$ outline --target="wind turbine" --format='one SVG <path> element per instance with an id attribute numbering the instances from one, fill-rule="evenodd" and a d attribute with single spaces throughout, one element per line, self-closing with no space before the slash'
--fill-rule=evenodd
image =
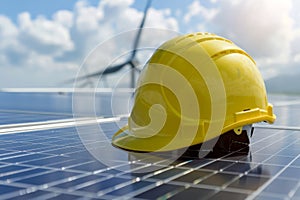
<path id="1" fill-rule="evenodd" d="M 144 10 L 144 14 L 136 35 L 133 45 L 133 49 L 130 56 L 129 57 L 126 61 L 120 64 L 107 67 L 105 70 L 98 71 L 84 76 L 79 77 L 75 80 L 79 81 L 83 80 L 87 80 L 94 77 L 105 76 L 116 72 L 120 70 L 124 67 L 128 65 L 131 67 L 131 83 L 130 85 L 133 89 L 135 86 L 135 71 L 140 72 L 140 69 L 137 68 L 138 63 L 136 58 L 137 48 L 139 44 L 141 35 L 143 30 L 148 11 L 151 5 L 152 0 L 147 0 L 147 3 Z M 74 80 L 73 78 L 72 83 Z"/>

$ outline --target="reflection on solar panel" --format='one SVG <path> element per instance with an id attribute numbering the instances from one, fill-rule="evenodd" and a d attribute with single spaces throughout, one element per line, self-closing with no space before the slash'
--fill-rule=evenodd
<path id="1" fill-rule="evenodd" d="M 151 157 L 142 155 L 138 157 L 131 153 L 126 153 L 126 159 L 112 158 L 112 165 L 108 167 L 99 161 L 86 149 L 86 145 L 100 149 L 105 141 L 89 140 L 83 144 L 81 138 L 73 124 L 68 124 L 64 127 L 43 127 L 38 130 L 14 131 L 1 132 L 0 139 L 0 199 L 78 199 L 110 199 L 114 198 L 129 199 L 152 199 L 159 198 L 164 199 L 168 198 L 173 199 L 195 198 L 206 199 L 243 199 L 247 198 L 266 199 L 278 199 L 289 198 L 300 199 L 300 128 L 298 119 L 300 104 L 298 97 L 278 96 L 271 96 L 271 100 L 275 105 L 275 109 L 278 119 L 276 123 L 272 126 L 261 124 L 257 125 L 253 136 L 249 153 L 238 152 L 218 158 L 181 158 L 169 164 L 163 155 L 158 155 Z M 15 123 L 39 122 L 47 120 L 69 120 L 68 116 L 57 115 L 30 113 L 23 110 L 22 114 L 14 112 L 0 112 L 0 123 L 5 126 L 10 123 Z M 99 120 L 103 132 L 110 138 L 117 129 L 116 122 L 125 125 L 126 121 L 121 118 L 112 118 L 108 120 Z M 95 126 L 89 123 L 82 123 L 82 130 L 86 130 L 86 134 L 98 134 Z M 121 154 L 125 155 L 123 150 L 115 150 Z M 35 94 L 31 94 L 33 99 Z"/>

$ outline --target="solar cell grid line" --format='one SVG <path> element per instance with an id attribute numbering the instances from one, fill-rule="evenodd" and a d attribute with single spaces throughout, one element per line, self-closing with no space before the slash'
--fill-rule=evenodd
<path id="1" fill-rule="evenodd" d="M 0 166 L 0 180 L 3 177 L 18 173 L 25 172 L 31 169 L 28 167 L 18 165 L 8 164 L 6 165 L 4 165 Z"/>
<path id="2" fill-rule="evenodd" d="M 177 178 L 185 174 L 186 171 L 187 170 L 178 168 L 172 167 L 157 171 L 153 172 L 155 173 L 150 173 L 150 174 L 145 176 L 141 178 L 144 179 L 156 181 L 163 181 L 161 182 L 166 183 L 173 179 Z"/>
<path id="3" fill-rule="evenodd" d="M 165 194 L 159 198 L 177 199 L 190 198 L 195 198 L 194 194 L 195 195 L 199 197 L 201 197 L 201 199 L 211 199 L 214 195 L 218 195 L 225 192 L 231 193 L 233 193 L 227 197 L 230 199 L 236 199 L 236 196 L 243 196 L 242 200 L 243 199 L 248 196 L 251 192 L 246 190 L 241 189 L 229 188 L 225 188 L 213 186 L 205 185 L 196 185 L 177 183 L 171 183 L 173 184 L 167 183 L 169 184 L 164 184 L 159 186 L 159 187 L 168 186 L 173 186 L 173 190 L 171 190 L 167 193 L 163 193 Z M 155 193 L 155 192 L 158 188 L 156 187 L 151 189 L 153 190 L 145 190 L 144 193 L 138 194 L 137 197 L 145 198 L 150 197 L 151 193 Z M 194 192 L 189 192 L 192 191 Z"/>
<path id="4" fill-rule="evenodd" d="M 26 115 L 22 114 L 13 114 L 9 113 L 11 114 L 4 114 L 0 116 L 1 122 L 1 124 L 5 124 L 14 123 L 19 121 L 23 121 L 21 119 L 26 117 Z"/>
<path id="5" fill-rule="evenodd" d="M 58 188 L 65 189 L 69 191 L 74 191 L 79 189 L 99 182 L 107 179 L 104 175 L 86 174 L 86 176 L 80 177 L 72 180 L 57 184 L 51 187 L 56 188 Z M 109 178 L 111 178 L 114 176 L 110 175 Z"/>
<path id="6" fill-rule="evenodd" d="M 88 161 L 85 159 L 73 159 L 71 160 L 70 160 L 63 162 L 52 164 L 47 165 L 47 166 L 55 169 L 59 169 L 64 170 L 69 169 L 73 167 L 75 167 L 81 164 L 78 163 L 90 163 L 94 161 Z M 74 171 L 76 171 L 75 169 Z"/>
<path id="7" fill-rule="evenodd" d="M 26 143 L 28 144 L 24 144 L 16 146 L 9 147 L 10 150 L 25 151 L 29 153 L 35 151 L 33 152 L 38 152 L 49 149 L 51 146 L 52 145 L 37 143 Z M 29 148 L 31 149 L 28 149 Z"/>
<path id="8" fill-rule="evenodd" d="M 0 159 L 1 162 L 8 163 L 21 163 L 31 161 L 38 160 L 42 158 L 49 157 L 53 157 L 50 155 L 37 153 L 31 152 L 33 153 L 29 153 L 24 155 L 20 155 L 12 157 L 4 158 Z"/>
<path id="9" fill-rule="evenodd" d="M 136 198 L 132 198 L 137 195 L 153 188 L 157 186 L 157 183 L 148 181 L 139 181 L 121 188 L 117 189 L 105 194 L 106 195 L 101 196 L 101 198 L 112 199 L 134 199 Z"/>
<path id="10" fill-rule="evenodd" d="M 281 158 L 280 164 L 284 164 L 284 162 L 289 162 L 293 157 L 294 156 L 284 155 L 279 155 L 277 154 L 281 152 L 277 152 L 273 154 L 269 153 L 270 154 L 264 154 L 254 153 L 253 155 L 255 159 L 256 154 L 257 155 L 264 155 L 264 159 L 263 159 L 257 163 L 269 163 L 274 165 L 275 164 L 277 163 L 273 161 L 272 163 L 271 159 L 272 161 L 272 157 L 276 162 L 276 159 Z M 293 145 L 293 143 L 290 144 L 290 145 L 285 148 L 283 149 L 286 149 L 291 145 Z M 261 153 L 263 153 L 262 151 Z M 284 161 L 285 160 L 287 161 Z"/>
<path id="11" fill-rule="evenodd" d="M 270 145 L 269 140 L 270 139 L 271 139 L 284 132 L 285 131 L 277 131 L 277 133 L 274 133 L 266 137 L 262 138 L 261 139 L 257 141 L 253 141 L 253 140 L 251 141 L 250 148 L 251 148 L 253 153 L 255 153 L 265 148 L 270 147 L 275 143 L 271 143 Z M 260 143 L 261 142 L 265 142 L 265 145 L 262 146 L 258 145 L 261 149 L 254 151 L 253 152 L 253 147 Z M 260 129 L 256 128 L 259 130 L 263 130 L 265 129 Z M 259 133 L 255 133 L 253 134 L 257 134 Z M 288 137 L 288 136 L 289 135 L 285 136 Z"/>
<path id="12" fill-rule="evenodd" d="M 77 191 L 69 192 L 64 190 L 56 189 L 54 190 L 50 188 L 33 187 L 25 189 L 23 187 L 22 190 L 17 190 L 14 192 L 1 195 L 2 200 L 7 199 L 53 199 L 51 198 L 58 199 L 65 199 L 63 198 L 71 199 L 75 199 L 79 198 L 84 199 L 98 199 L 96 195 L 95 194 Z M 9 187 L 14 187 L 19 188 L 21 187 L 11 186 Z"/>
<path id="13" fill-rule="evenodd" d="M 14 113 L 10 112 L 6 113 L 1 113 L 3 111 L 0 111 L 0 121 L 0 125 L 17 124 L 33 122 L 46 121 L 54 120 L 67 119 L 73 118 L 73 116 L 71 115 L 64 115 L 54 114 L 48 115 L 50 114 L 36 113 L 28 113 L 24 112 L 20 113 L 16 112 Z"/>
<path id="14" fill-rule="evenodd" d="M 270 142 L 269 145 L 265 145 L 265 146 L 260 148 L 260 149 L 255 151 L 255 148 L 252 153 L 253 156 L 251 157 L 255 157 L 255 155 L 258 155 L 265 156 L 265 157 L 264 161 L 270 158 L 270 156 L 275 155 L 273 154 L 280 152 L 280 149 L 275 148 L 277 147 L 274 148 L 274 146 L 276 143 L 276 142 L 274 143 Z M 274 149 L 272 150 L 268 150 L 268 146 L 269 148 L 270 146 Z M 263 150 L 266 149 L 266 151 Z M 275 153 L 274 152 L 275 150 Z"/>
<path id="15" fill-rule="evenodd" d="M 215 195 L 221 192 L 228 191 L 226 192 L 231 192 L 235 193 L 244 194 L 247 196 L 251 194 L 252 192 L 251 190 L 243 189 L 244 188 L 239 188 L 227 187 L 231 182 L 230 183 L 226 183 L 224 186 L 220 186 L 205 184 L 200 184 L 202 183 L 196 184 L 188 184 L 176 183 L 171 183 L 173 184 L 185 186 L 186 188 L 190 188 L 190 189 L 194 188 L 201 189 L 208 189 L 212 191 L 213 192 L 209 195 L 211 196 Z"/>
<path id="16" fill-rule="evenodd" d="M 266 159 L 263 160 L 265 161 L 260 162 L 256 162 L 257 164 L 261 164 L 262 163 L 266 164 L 265 160 L 266 161 L 269 160 L 273 157 L 277 158 L 275 157 L 278 155 L 274 154 L 276 155 L 268 154 L 266 155 Z M 276 166 L 276 163 L 270 163 L 271 165 Z M 285 158 L 289 158 L 290 161 L 292 157 L 288 156 Z M 242 160 L 241 160 L 240 162 L 246 162 Z M 280 156 L 284 158 L 286 157 L 282 156 Z M 293 144 L 292 142 L 291 145 Z M 286 148 L 288 148 L 287 146 Z M 253 161 L 252 162 L 253 164 Z"/>
<path id="17" fill-rule="evenodd" d="M 78 173 L 61 171 L 47 171 L 46 173 L 42 173 L 36 176 L 31 177 L 27 177 L 19 180 L 18 181 L 10 182 L 11 185 L 22 186 L 22 187 L 44 189 L 50 187 L 54 185 L 63 183 L 77 178 L 80 178 L 87 175 Z"/>
<path id="18" fill-rule="evenodd" d="M 217 173 L 217 171 L 211 171 L 200 169 L 198 170 L 188 170 L 186 174 L 184 174 L 184 175 L 172 180 L 171 183 L 177 184 L 175 183 L 182 184 L 196 184 L 205 179 Z"/>
<path id="19" fill-rule="evenodd" d="M 0 162 L 5 163 L 15 163 L 13 162 L 5 162 L 5 160 L 9 160 L 8 161 L 11 159 L 18 159 L 23 158 L 24 160 L 24 156 L 38 156 L 33 152 L 29 153 L 27 152 L 23 154 L 12 155 L 10 154 L 6 157 L 4 157 L 0 158 Z"/>
<path id="20" fill-rule="evenodd" d="M 156 187 L 153 188 L 142 193 L 136 195 L 135 198 L 148 199 L 156 199 L 160 198 L 162 199 L 166 199 L 179 192 L 184 190 L 185 188 L 184 186 L 172 185 L 168 184 L 164 184 L 158 183 Z"/>
<path id="21" fill-rule="evenodd" d="M 1 125 L 8 124 L 29 123 L 28 122 L 48 121 L 53 120 L 65 119 L 62 117 L 58 117 L 50 116 L 52 117 L 47 116 L 25 115 L 23 114 L 18 116 L 13 116 L 12 118 L 6 117 L 1 119 Z"/>
<path id="22" fill-rule="evenodd" d="M 124 194 L 125 199 L 165 199 L 171 197 L 171 194 L 173 194 L 181 191 L 185 189 L 185 187 L 180 185 L 175 185 L 163 184 L 160 182 L 154 183 L 156 182 L 151 183 L 149 182 L 147 186 L 141 187 L 136 190 L 130 191 L 132 192 Z M 116 190 L 103 196 L 104 197 L 120 199 L 123 199 L 117 194 L 119 194 L 120 190 Z M 113 194 L 113 197 L 108 195 Z"/>
<path id="23" fill-rule="evenodd" d="M 33 149 L 37 147 L 35 146 L 40 144 L 38 143 L 34 143 L 25 141 L 17 140 L 19 141 L 12 142 L 8 142 L 8 145 L 2 146 L 1 144 L 0 148 L 4 148 L 9 150 L 20 151 L 18 148 L 22 149 L 20 150 L 22 151 L 26 151 L 26 147 L 25 149 L 24 146 L 29 148 L 32 147 Z M 46 144 L 45 144 L 45 146 L 50 146 Z M 9 143 L 11 143 L 10 146 L 9 145 L 8 147 Z"/>
<path id="24" fill-rule="evenodd" d="M 66 155 L 78 152 L 78 153 L 83 151 L 84 150 L 81 143 L 78 143 L 78 141 L 66 142 L 63 139 L 62 141 L 50 142 L 47 144 L 51 145 L 51 148 L 45 149 L 39 151 L 35 151 L 38 153 L 42 153 L 52 155 Z M 63 145 L 65 142 L 65 146 Z"/>
<path id="25" fill-rule="evenodd" d="M 30 139 L 30 137 L 27 141 L 34 144 L 36 143 L 46 145 L 48 144 L 54 147 L 56 146 L 57 147 L 61 147 L 64 145 L 60 144 L 61 141 L 65 142 L 65 139 L 54 137 L 49 138 L 51 137 L 47 138 L 47 140 L 44 139 L 46 138 L 34 138 Z M 69 140 L 73 141 L 77 141 L 75 140 L 73 140 L 69 139 Z M 70 146 L 69 144 L 68 146 Z"/>
<path id="26" fill-rule="evenodd" d="M 117 175 L 119 176 L 126 177 L 130 177 L 142 179 L 146 179 L 146 178 L 151 176 L 155 174 L 156 173 L 160 173 L 164 171 L 168 170 L 168 167 L 170 170 L 170 167 L 166 166 L 165 167 L 152 165 L 145 165 L 145 166 L 137 168 L 136 169 L 119 172 Z"/>
<path id="27" fill-rule="evenodd" d="M 280 150 L 277 152 L 278 151 L 274 152 L 274 154 L 270 156 L 268 160 L 265 161 L 265 163 L 268 163 L 272 158 L 276 158 L 276 153 L 280 152 Z M 297 140 L 293 141 L 295 142 L 292 142 L 286 146 L 281 149 L 285 149 L 297 142 Z M 288 158 L 286 162 L 289 162 L 287 163 L 286 163 L 287 165 L 292 158 L 293 160 L 293 157 L 284 156 L 287 158 Z M 276 145 L 276 141 L 275 143 L 271 144 L 272 145 Z M 282 156 L 283 158 L 285 157 L 283 156 Z M 282 161 L 281 162 L 282 164 Z"/>
<path id="28" fill-rule="evenodd" d="M 9 153 L 2 155 L 0 155 L 0 159 L 2 158 L 13 157 L 23 155 L 28 153 L 20 151 L 16 151 L 14 152 Z M 1 164 L 1 160 L 0 161 Z"/>
<path id="29" fill-rule="evenodd" d="M 92 165 L 96 162 L 95 161 L 91 161 L 91 162 L 82 163 L 73 165 L 72 166 L 64 167 L 64 169 L 73 170 L 84 172 L 91 172 L 96 174 L 103 173 L 109 173 L 111 170 L 114 173 L 117 168 L 123 166 L 127 164 L 121 164 L 113 166 L 110 166 L 109 169 L 106 165 L 105 167 L 102 163 L 99 167 L 96 163 L 96 167 L 95 165 Z"/>
<path id="30" fill-rule="evenodd" d="M 0 116 L 6 114 L 13 114 L 11 115 L 18 114 L 30 114 L 35 115 L 35 114 L 39 115 L 52 116 L 58 116 L 69 117 L 73 117 L 73 113 L 71 112 L 63 112 L 49 111 L 41 110 L 35 111 L 28 109 L 17 109 L 7 108 L 5 109 L 0 109 Z"/>
<path id="31" fill-rule="evenodd" d="M 7 180 L 11 183 L 19 182 L 19 181 L 33 178 L 43 176 L 45 176 L 50 173 L 62 171 L 63 170 L 57 170 L 45 167 L 39 167 L 27 166 L 30 167 L 30 170 L 29 170 L 22 172 L 9 175 L 4 177 Z M 35 173 L 27 173 L 27 171 L 32 172 L 32 171 Z M 71 172 L 74 173 L 79 173 L 77 172 Z"/>
<path id="32" fill-rule="evenodd" d="M 28 170 L 20 172 L 12 173 L 8 175 L 2 176 L 1 175 L 0 180 L 5 181 L 7 182 L 5 183 L 11 183 L 16 182 L 23 179 L 28 178 L 35 176 L 41 175 L 51 170 L 43 168 L 28 168 Z"/>
<path id="33" fill-rule="evenodd" d="M 191 197 L 198 198 L 207 199 L 215 193 L 217 192 L 214 189 L 202 188 L 189 187 L 184 190 L 174 194 L 170 199 L 174 200 L 179 199 L 177 200 L 188 198 L 186 197 Z"/>
<path id="34" fill-rule="evenodd" d="M 234 174 L 220 172 L 216 171 L 216 172 L 207 176 L 198 182 L 197 185 L 202 186 L 202 187 L 208 185 L 216 187 L 227 188 L 227 186 L 241 177 L 241 176 Z"/>
<path id="35" fill-rule="evenodd" d="M 300 181 L 298 181 L 298 183 L 296 187 L 294 188 L 296 189 L 290 192 L 290 196 L 296 198 L 294 199 L 300 198 Z"/>
<path id="36" fill-rule="evenodd" d="M 113 178 L 109 180 L 106 181 L 106 183 L 103 182 L 101 183 L 100 184 L 114 184 L 112 183 L 116 184 L 112 187 L 103 188 L 103 189 L 99 191 L 99 184 L 91 185 L 80 189 L 85 190 L 87 189 L 93 191 L 91 188 L 95 187 L 97 195 L 100 196 L 102 196 L 108 193 L 112 193 L 114 191 L 123 189 L 127 187 L 127 186 L 131 187 L 142 183 L 146 183 L 148 184 L 144 184 L 142 187 L 149 185 L 151 185 L 155 186 L 155 183 L 151 183 L 150 181 L 142 181 L 134 179 L 128 179 L 120 177 L 118 178 Z"/>
<path id="37" fill-rule="evenodd" d="M 115 188 L 117 188 L 121 186 L 123 183 L 123 186 L 127 185 L 133 182 L 131 181 L 133 180 L 127 179 L 117 178 L 111 177 L 111 179 L 107 179 L 101 180 L 99 179 L 85 180 L 81 183 L 76 184 L 69 186 L 71 185 L 69 184 L 73 182 L 67 183 L 67 188 L 64 184 L 64 183 L 51 187 L 55 189 L 62 188 L 67 189 L 67 191 L 74 191 L 87 192 L 98 196 L 109 191 L 111 191 Z"/>
<path id="38" fill-rule="evenodd" d="M 296 149 L 297 148 L 293 148 L 293 145 L 290 145 L 290 146 L 278 152 L 277 155 L 286 156 L 297 156 L 300 152 L 300 148 Z M 296 144 L 298 143 L 293 143 Z"/>
<path id="39" fill-rule="evenodd" d="M 107 193 L 119 189 L 128 185 L 130 185 L 136 182 L 136 180 L 129 179 L 118 177 L 113 177 L 111 179 L 96 183 L 83 187 L 78 190 L 82 191 L 80 190 L 91 192 L 95 192 L 98 196 L 102 196 Z"/>
<path id="40" fill-rule="evenodd" d="M 160 181 L 163 182 L 168 182 L 170 180 L 166 179 L 168 180 Z M 177 178 L 175 177 L 177 176 L 173 177 L 170 179 L 175 178 Z M 149 178 L 148 180 L 150 180 Z M 150 176 L 150 178 L 151 178 L 151 177 Z"/>
<path id="41" fill-rule="evenodd" d="M 133 163 L 135 164 L 139 164 L 138 167 L 136 167 L 132 169 L 126 169 L 121 171 L 116 175 L 119 176 L 137 177 L 143 177 L 145 178 L 154 175 L 154 173 L 160 173 L 167 170 L 173 168 L 169 166 L 164 166 L 156 165 L 152 163 L 145 164 Z"/>
<path id="42" fill-rule="evenodd" d="M 177 161 L 177 160 L 170 164 L 171 165 L 177 167 L 179 167 L 187 164 L 193 161 L 192 160 L 192 159 L 187 160 L 189 159 L 185 160 Z M 160 164 L 164 165 L 165 164 L 164 160 L 163 162 L 160 162 Z"/>
<path id="43" fill-rule="evenodd" d="M 290 166 L 292 162 L 293 162 L 299 158 L 300 158 L 300 154 L 296 157 L 288 164 L 281 170 L 275 175 L 270 179 L 262 186 L 252 193 L 248 198 L 248 199 L 252 199 L 253 198 L 263 191 L 264 190 L 269 186 L 270 186 L 272 182 L 276 180 L 280 175 L 281 174 Z M 288 193 L 287 195 L 289 195 Z"/>
<path id="44" fill-rule="evenodd" d="M 221 171 L 223 172 L 235 174 L 237 174 L 241 175 L 246 174 L 251 170 L 257 166 L 257 164 L 255 163 L 245 162 L 239 161 L 235 163 L 234 164 L 227 167 L 223 170 Z"/>
<path id="45" fill-rule="evenodd" d="M 48 159 L 52 159 L 56 157 L 59 157 L 54 155 L 48 154 L 50 155 L 44 154 L 48 156 L 43 157 L 40 157 L 38 156 L 42 154 L 36 153 L 33 152 L 33 153 L 23 155 L 26 157 L 24 158 L 25 157 L 19 157 L 21 156 L 15 157 L 8 157 L 8 159 L 7 160 L 3 160 L 0 162 L 4 163 L 8 163 L 12 164 L 16 163 L 24 165 L 26 165 L 26 163 L 35 162 L 35 161 L 38 162 L 40 160 Z M 32 156 L 31 155 L 36 157 L 34 158 L 30 157 L 32 158 L 32 160 L 28 160 L 26 158 L 27 158 L 26 156 Z M 68 159 L 72 159 L 73 158 L 65 157 L 67 162 Z M 15 162 L 16 160 L 13 159 L 18 159 L 17 161 L 21 161 L 19 162 Z M 55 164 L 54 162 L 53 164 Z"/>
<path id="46" fill-rule="evenodd" d="M 50 164 L 53 165 L 63 162 L 70 161 L 70 160 L 74 160 L 75 159 L 71 158 L 60 156 L 53 156 L 49 157 L 36 160 L 25 162 L 23 162 L 24 164 L 37 166 L 41 166 L 41 165 L 45 166 L 49 166 Z"/>
<path id="47" fill-rule="evenodd" d="M 94 162 L 95 161 L 87 161 L 82 163 L 78 163 L 78 161 L 79 160 L 75 160 L 76 162 L 72 165 L 68 167 L 64 167 L 60 168 L 54 167 L 50 165 L 40 165 L 34 166 L 36 165 L 30 165 L 25 163 L 19 164 L 18 165 L 26 167 L 37 168 L 41 168 L 48 169 L 54 171 L 62 170 L 71 172 L 82 173 L 89 173 L 98 174 L 104 172 L 108 173 L 107 172 L 107 171 L 115 169 L 121 166 L 126 165 L 124 164 L 117 165 L 108 169 L 107 167 L 102 168 L 102 170 L 100 170 L 94 171 L 89 168 L 86 169 L 88 170 L 82 170 L 75 168 L 79 166 L 85 165 L 89 166 L 90 164 Z M 80 159 L 79 161 L 81 161 Z"/>
<path id="48" fill-rule="evenodd" d="M 16 138 L 15 140 L 12 140 L 8 138 L 1 138 L 1 142 L 0 147 L 1 149 L 6 150 L 7 148 L 7 146 L 8 148 L 10 144 L 17 145 L 21 145 L 25 143 L 25 144 L 27 143 L 28 145 L 28 142 L 24 141 L 21 141 Z"/>
<path id="49" fill-rule="evenodd" d="M 23 154 L 26 152 L 22 151 L 9 149 L 7 148 L 13 145 L 17 144 L 17 142 L 14 143 L 10 142 L 4 142 L 0 141 L 3 144 L 1 145 L 0 146 L 0 151 L 4 152 L 5 150 L 5 153 L 0 154 L 0 158 L 3 157 L 5 157 L 10 155 L 20 153 L 18 154 Z"/>
<path id="50" fill-rule="evenodd" d="M 189 168 L 175 167 L 176 168 L 185 170 L 190 171 L 188 170 L 193 170 L 204 169 L 205 171 L 204 167 L 207 166 L 212 165 L 210 164 L 215 164 L 220 159 L 215 159 L 217 160 L 211 160 L 210 162 L 206 162 L 206 163 L 195 167 Z M 155 170 L 154 172 L 146 173 L 145 178 L 147 178 L 155 175 L 159 175 L 161 173 L 168 172 L 168 170 L 174 169 L 174 166 L 173 167 L 171 166 L 172 167 L 165 166 L 165 169 L 162 169 L 164 168 L 157 170 L 159 171 Z M 152 164 L 151 167 L 156 166 L 158 165 L 154 164 Z M 136 171 L 131 171 L 131 173 L 133 173 Z M 158 166 L 159 168 L 159 165 Z"/>
<path id="51" fill-rule="evenodd" d="M 278 178 L 273 181 L 263 190 L 261 194 L 275 194 L 279 197 L 284 198 L 291 198 L 291 191 L 292 193 L 294 189 L 295 190 L 297 183 L 297 181 L 283 179 L 279 178 Z"/>
<path id="52" fill-rule="evenodd" d="M 27 190 L 25 188 L 16 186 L 6 185 L 8 184 L 2 184 L 0 181 L 0 194 L 1 198 L 6 199 L 4 198 L 8 198 L 4 196 L 11 195 L 13 193 L 23 193 Z"/>
<path id="53" fill-rule="evenodd" d="M 12 194 L 9 196 L 12 196 L 12 199 L 16 200 L 33 199 L 47 199 L 57 196 L 58 194 L 45 191 L 40 190 L 28 191 L 26 189 L 26 193 L 20 196 L 17 196 Z"/>
<path id="54" fill-rule="evenodd" d="M 68 155 L 68 153 L 75 153 L 80 152 L 83 150 L 77 145 L 72 145 L 65 147 L 59 146 L 49 149 L 41 151 L 39 151 L 39 153 L 43 153 L 51 155 Z"/>
<path id="55" fill-rule="evenodd" d="M 210 164 L 214 164 L 213 163 L 218 161 L 222 158 L 212 159 L 206 159 L 205 157 L 205 162 L 195 162 L 198 163 L 194 166 L 191 166 L 187 167 L 188 169 L 192 169 L 191 168 L 195 170 L 201 168 Z M 186 165 L 193 162 L 194 161 L 199 161 L 199 159 L 194 159 L 196 160 L 190 159 L 187 160 L 189 161 L 185 161 L 185 158 L 182 162 L 182 163 L 174 165 L 175 167 L 186 168 L 182 165 Z M 157 165 L 161 165 L 163 166 L 166 161 L 166 160 L 160 158 L 160 160 L 155 162 L 150 162 L 152 165 L 153 164 Z M 145 161 L 149 161 L 147 159 L 144 161 L 145 163 L 149 163 L 149 162 L 145 162 Z M 168 164 L 166 165 L 169 166 L 170 164 Z M 144 163 L 140 161 L 139 161 L 139 162 Z M 171 166 L 172 164 L 171 162 Z"/>
<path id="56" fill-rule="evenodd" d="M 16 153 L 16 152 L 24 154 L 26 153 L 29 154 L 33 152 L 47 155 L 62 155 L 63 153 L 67 153 L 71 151 L 72 152 L 80 151 L 82 150 L 78 148 L 77 149 L 75 145 L 71 147 L 55 146 L 54 147 L 50 145 L 50 146 L 48 147 L 46 144 L 47 148 L 46 149 L 42 148 L 36 149 L 18 150 L 14 148 L 15 149 L 9 149 L 12 151 L 9 153 L 0 155 L 0 157 L 3 157 L 4 155 L 8 155 Z M 50 149 L 48 148 L 50 147 L 51 147 Z M 14 144 L 9 144 L 12 145 Z M 60 151 L 62 152 L 59 152 Z M 58 151 L 58 154 L 57 153 Z"/>

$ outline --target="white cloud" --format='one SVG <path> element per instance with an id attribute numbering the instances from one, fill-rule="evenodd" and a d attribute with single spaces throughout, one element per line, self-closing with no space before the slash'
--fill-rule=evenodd
<path id="1" fill-rule="evenodd" d="M 210 0 L 211 3 L 201 4 L 199 0 L 194 0 L 193 3 L 187 6 L 188 11 L 184 18 L 186 30 L 191 31 L 206 31 L 215 33 L 231 40 L 250 54 L 256 61 L 264 77 L 270 77 L 291 71 L 295 71 L 298 67 L 300 63 L 300 15 L 298 10 L 300 3 L 296 0 L 253 0 L 249 1 L 239 0 Z"/>
<path id="2" fill-rule="evenodd" d="M 199 0 L 194 0 L 193 3 L 188 6 L 188 10 L 186 15 L 184 16 L 184 20 L 186 23 L 190 22 L 193 17 L 202 17 L 206 20 L 210 20 L 211 19 L 217 14 L 217 10 L 212 8 L 211 9 L 207 8 L 202 5 L 201 4 Z"/>
<path id="3" fill-rule="evenodd" d="M 146 23 L 146 27 L 153 27 L 157 28 L 168 29 L 176 31 L 180 30 L 179 29 L 177 22 L 174 18 L 170 16 L 171 13 L 169 9 L 162 10 L 158 10 L 151 8 L 149 10 L 149 15 L 148 20 Z"/>
<path id="4" fill-rule="evenodd" d="M 18 35 L 18 31 L 17 27 L 13 24 L 11 20 L 4 16 L 1 16 L 0 14 L 0 35 L 1 41 L 0 46 L 0 50 L 4 50 L 15 44 L 15 39 Z"/>
<path id="5" fill-rule="evenodd" d="M 11 20 L 6 17 L 2 15 L 0 15 L 0 34 L 1 38 L 6 38 L 15 37 L 15 35 L 16 35 L 18 31 L 16 26 L 13 24 Z"/>
<path id="6" fill-rule="evenodd" d="M 72 11 L 64 10 L 59 10 L 51 17 L 39 16 L 34 18 L 28 13 L 21 13 L 18 17 L 18 23 L 13 23 L 7 16 L 0 16 L 0 35 L 1 39 L 0 48 L 0 65 L 3 71 L 0 76 L 12 76 L 15 72 L 15 78 L 20 76 L 21 68 L 24 73 L 19 83 L 10 84 L 14 87 L 22 87 L 22 85 L 30 87 L 56 86 L 55 79 L 45 78 L 47 74 L 51 74 L 60 73 L 59 77 L 72 78 L 78 67 L 88 53 L 100 43 L 119 33 L 138 27 L 143 13 L 132 7 L 134 0 L 101 0 L 98 6 L 92 6 L 84 1 L 78 1 Z M 151 27 L 171 29 L 178 30 L 178 25 L 175 19 L 171 15 L 170 9 L 157 9 L 151 8 L 147 17 L 146 26 Z M 97 56 L 106 59 L 114 58 L 116 49 L 122 48 L 121 43 L 111 46 Z M 132 44 L 132 37 L 127 40 L 121 42 L 130 49 Z M 155 35 L 148 35 L 147 40 L 152 42 L 158 39 Z M 0 84 L 9 85 L 9 77 L 4 83 L 0 77 Z M 34 78 L 32 71 L 36 72 Z M 95 69 L 99 70 L 99 64 Z M 28 79 L 27 83 L 24 79 Z"/>
<path id="7" fill-rule="evenodd" d="M 290 15 L 290 12 L 292 7 L 291 0 L 260 0 L 244 1 L 240 0 L 236 1 L 224 0 L 220 2 L 220 9 L 218 13 L 212 21 L 215 25 L 219 33 L 230 38 L 240 45 L 248 50 L 250 54 L 258 58 L 267 57 L 272 57 L 272 58 L 289 54 L 291 38 L 293 30 L 293 21 Z"/>
<path id="8" fill-rule="evenodd" d="M 287 68 L 295 66 L 293 62 L 294 52 L 292 45 L 295 41 L 295 36 L 296 28 L 294 19 L 292 15 L 293 4 L 293 0 L 253 0 L 249 1 L 237 0 L 224 0 L 218 1 L 214 4 L 218 7 L 218 13 L 210 20 L 206 23 L 212 24 L 211 28 L 218 34 L 228 38 L 234 41 L 238 45 L 249 53 L 256 61 L 264 77 L 273 76 L 288 70 Z M 293 48 L 299 50 L 299 47 Z"/>
<path id="9" fill-rule="evenodd" d="M 71 11 L 65 10 L 60 10 L 56 12 L 53 16 L 53 20 L 68 28 L 72 27 L 73 23 L 73 13 Z"/>
<path id="10" fill-rule="evenodd" d="M 72 50 L 74 47 L 70 37 L 69 30 L 61 24 L 56 22 L 52 20 L 48 20 L 43 17 L 39 17 L 34 20 L 32 20 L 29 13 L 21 13 L 19 16 L 19 36 L 20 42 L 26 45 L 30 49 L 31 46 L 35 47 L 34 51 L 35 50 L 39 52 L 49 54 L 51 51 L 54 55 L 59 54 L 65 51 Z"/>
<path id="11" fill-rule="evenodd" d="M 298 28 L 294 31 L 294 35 L 291 46 L 291 53 L 294 54 L 300 54 L 300 47 L 299 49 L 300 45 L 300 28 Z"/>

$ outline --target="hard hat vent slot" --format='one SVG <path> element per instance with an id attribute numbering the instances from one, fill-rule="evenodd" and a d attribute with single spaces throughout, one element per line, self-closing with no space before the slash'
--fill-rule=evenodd
<path id="1" fill-rule="evenodd" d="M 197 32 L 196 35 L 213 35 L 214 36 L 216 34 L 205 32 Z"/>
<path id="2" fill-rule="evenodd" d="M 231 41 L 220 37 L 212 36 L 211 37 L 207 37 L 196 40 L 197 43 L 199 43 L 212 40 L 216 40 L 228 42 L 228 43 L 233 44 Z"/>
<path id="3" fill-rule="evenodd" d="M 237 49 L 226 49 L 228 50 L 221 51 L 211 56 L 212 59 L 215 60 L 216 60 L 224 56 L 229 54 L 238 53 L 246 56 L 255 64 L 256 64 L 254 60 L 245 52 L 243 50 Z"/>

